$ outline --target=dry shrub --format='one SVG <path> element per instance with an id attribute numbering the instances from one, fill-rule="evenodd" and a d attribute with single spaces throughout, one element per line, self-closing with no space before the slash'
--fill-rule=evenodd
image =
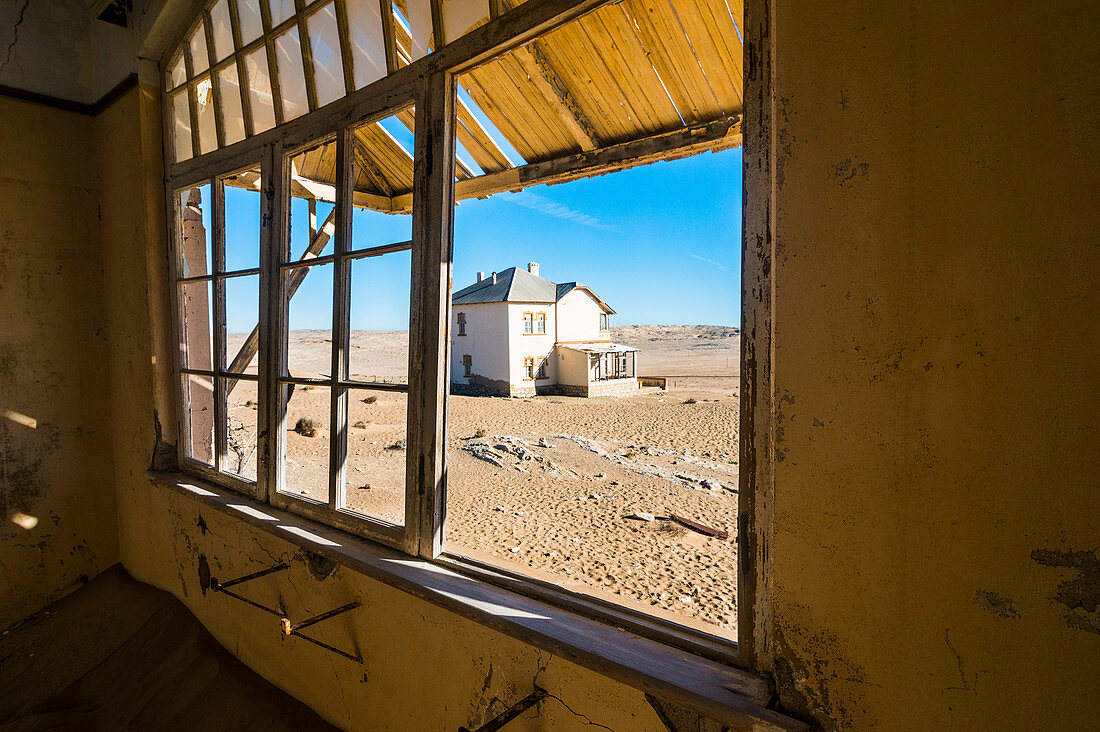
<path id="1" fill-rule="evenodd" d="M 374 404 L 377 400 L 377 396 L 372 395 L 362 399 L 362 402 L 366 404 Z"/>
<path id="2" fill-rule="evenodd" d="M 311 438 L 317 436 L 317 423 L 309 417 L 300 417 L 294 428 L 295 432 L 303 436 Z"/>
<path id="3" fill-rule="evenodd" d="M 368 423 L 363 421 L 358 421 L 352 426 L 355 428 L 361 429 L 365 429 L 366 428 Z"/>
<path id="4" fill-rule="evenodd" d="M 484 428 L 479 428 L 475 433 L 474 437 L 479 439 L 486 437 L 487 433 Z"/>

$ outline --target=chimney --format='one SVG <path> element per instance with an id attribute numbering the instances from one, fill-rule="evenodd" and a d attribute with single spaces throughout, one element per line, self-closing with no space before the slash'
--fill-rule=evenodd
<path id="1" fill-rule="evenodd" d="M 478 273 L 477 271 L 477 281 L 478 283 L 482 282 L 485 278 L 485 274 L 483 271 L 479 271 Z"/>
<path id="2" fill-rule="evenodd" d="M 539 276 L 539 264 L 536 262 L 530 262 L 528 265 L 528 272 L 535 276 Z"/>
<path id="3" fill-rule="evenodd" d="M 493 285 L 497 283 L 497 274 L 498 273 L 494 272 L 491 275 Z"/>

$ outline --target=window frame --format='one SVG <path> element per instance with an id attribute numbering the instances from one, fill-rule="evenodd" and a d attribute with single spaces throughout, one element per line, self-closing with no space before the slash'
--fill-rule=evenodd
<path id="1" fill-rule="evenodd" d="M 522 313 L 523 329 L 523 335 L 535 335 L 534 326 L 534 311 L 526 311 Z"/>
<path id="2" fill-rule="evenodd" d="M 465 312 L 458 312 L 456 317 L 457 327 L 457 336 L 467 336 L 467 322 Z"/>
<path id="3" fill-rule="evenodd" d="M 539 335 L 546 335 L 547 314 L 543 310 L 535 313 L 535 325 L 534 334 Z"/>
<path id="4" fill-rule="evenodd" d="M 263 35 L 239 47 L 238 19 L 232 14 L 235 51 L 193 79 L 189 45 L 171 44 L 161 63 L 162 104 L 185 89 L 189 95 L 204 75 L 213 79 L 221 68 L 236 62 L 246 131 L 246 139 L 225 147 L 218 83 L 213 83 L 215 129 L 219 145 L 213 152 L 201 153 L 198 120 L 191 104 L 191 156 L 175 160 L 173 116 L 162 114 L 171 247 L 178 247 L 177 203 L 174 191 L 261 164 L 261 215 L 259 424 L 278 427 L 259 453 L 255 485 L 183 457 L 184 443 L 179 439 L 180 466 L 199 477 L 277 506 L 277 461 L 271 443 L 285 438 L 285 415 L 278 415 L 277 380 L 264 375 L 274 369 L 283 322 L 278 315 L 278 262 L 272 256 L 276 242 L 285 240 L 289 223 L 289 177 L 288 154 L 334 134 L 343 142 L 342 156 L 348 156 L 347 132 L 353 126 L 384 118 L 411 101 L 416 107 L 414 167 L 412 301 L 414 312 L 410 326 L 409 425 L 406 456 L 421 469 L 407 472 L 406 523 L 400 536 L 367 528 L 359 515 L 350 520 L 286 504 L 286 509 L 494 584 L 639 633 L 713 660 L 740 666 L 742 642 L 753 629 L 751 608 L 755 587 L 745 582 L 754 554 L 740 553 L 737 607 L 737 641 L 721 638 L 596 598 L 577 595 L 547 582 L 444 552 L 446 408 L 449 379 L 450 282 L 452 263 L 455 147 L 456 75 L 562 26 L 614 0 L 529 0 L 521 13 L 505 13 L 439 49 L 399 68 L 390 64 L 388 75 L 318 109 L 309 83 L 310 111 L 292 120 L 284 120 L 279 100 L 274 100 L 275 127 L 254 132 L 245 56 L 267 45 L 272 94 L 279 83 L 271 47 L 275 36 L 300 22 L 331 0 L 303 2 L 295 15 L 274 27 L 262 2 Z M 169 89 L 166 72 L 181 54 L 185 65 L 185 82 Z M 208 54 L 213 54 L 209 16 L 206 9 L 186 30 L 205 29 Z M 350 182 L 340 181 L 337 206 L 350 212 Z M 740 546 L 745 545 L 753 526 L 739 517 Z M 172 315 L 179 325 L 177 287 L 171 282 Z M 178 348 L 174 350 L 174 375 L 182 374 Z M 345 69 L 345 85 L 355 78 Z M 307 58 L 302 69 L 311 74 Z M 177 42 L 190 35 L 181 31 Z"/>

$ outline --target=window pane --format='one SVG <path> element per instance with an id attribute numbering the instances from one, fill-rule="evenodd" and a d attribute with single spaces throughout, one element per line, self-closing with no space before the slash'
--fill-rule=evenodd
<path id="1" fill-rule="evenodd" d="M 246 72 L 248 76 L 249 91 L 254 131 L 257 134 L 271 128 L 275 125 L 274 103 L 272 97 L 266 51 L 266 47 L 261 47 L 245 56 Z"/>
<path id="2" fill-rule="evenodd" d="M 348 438 L 344 496 L 340 506 L 349 510 L 400 525 L 405 523 L 405 485 L 407 445 L 407 409 L 408 395 L 402 392 L 362 389 L 348 389 Z"/>
<path id="3" fill-rule="evenodd" d="M 214 406 L 213 385 L 211 377 L 191 374 L 182 374 L 184 427 L 188 434 L 183 436 L 186 455 L 210 466 L 214 466 Z"/>
<path id="4" fill-rule="evenodd" d="M 329 448 L 330 388 L 325 386 L 301 385 L 286 384 L 281 390 L 286 401 L 286 428 L 285 492 L 328 504 L 329 479 Z"/>
<path id="5" fill-rule="evenodd" d="M 183 367 L 208 371 L 213 369 L 212 353 L 213 335 L 213 283 L 209 280 L 183 283 L 179 286 L 179 309 L 182 322 L 182 336 L 181 351 Z"/>
<path id="6" fill-rule="evenodd" d="M 233 41 L 229 13 L 228 0 L 219 0 L 209 9 L 216 61 L 221 61 L 233 52 Z"/>
<path id="7" fill-rule="evenodd" d="M 221 112 L 226 145 L 245 139 L 245 128 L 236 63 L 232 63 L 218 72 L 219 90 L 222 107 Z"/>
<path id="8" fill-rule="evenodd" d="M 382 27 L 379 2 L 375 0 L 348 0 L 347 6 L 353 61 L 355 88 L 360 88 L 387 75 L 384 37 Z"/>
<path id="9" fill-rule="evenodd" d="M 247 276 L 229 277 L 224 280 L 226 316 L 226 351 L 225 358 L 226 370 L 238 373 L 257 374 L 257 353 L 256 346 L 259 342 L 248 338 L 258 327 L 259 275 L 248 275 Z"/>
<path id="10" fill-rule="evenodd" d="M 322 106 L 345 95 L 343 68 L 334 6 L 330 4 L 306 19 L 309 36 L 318 105 Z"/>
<path id="11" fill-rule="evenodd" d="M 262 35 L 262 20 L 259 5 L 259 0 L 237 0 L 239 28 L 242 43 L 246 45 Z"/>
<path id="12" fill-rule="evenodd" d="M 180 52 L 172 64 L 169 71 L 169 89 L 177 87 L 186 80 L 186 73 L 184 55 Z"/>
<path id="13" fill-rule="evenodd" d="M 291 192 L 290 251 L 291 261 L 332 254 L 335 245 L 333 237 L 335 230 L 334 208 L 336 171 L 336 142 L 328 142 L 309 149 L 294 156 L 291 160 Z"/>
<path id="14" fill-rule="evenodd" d="M 213 269 L 213 248 L 210 197 L 210 185 L 206 183 L 180 192 L 180 214 L 181 236 L 179 258 L 179 277 L 197 277 L 211 274 Z"/>
<path id="15" fill-rule="evenodd" d="M 277 62 L 284 120 L 290 120 L 308 112 L 308 102 L 297 26 L 288 31 L 275 39 Z"/>
<path id="16" fill-rule="evenodd" d="M 412 184 L 415 110 L 411 107 L 381 121 L 361 126 L 354 131 L 353 137 L 355 148 L 353 176 L 354 201 L 351 249 L 361 249 L 408 241 L 412 235 Z"/>
<path id="17" fill-rule="evenodd" d="M 189 111 L 187 90 L 185 89 L 171 96 L 174 124 L 174 142 L 175 160 L 181 161 L 192 157 L 191 121 Z"/>
<path id="18" fill-rule="evenodd" d="M 430 0 L 406 0 L 407 18 L 409 30 L 411 35 L 410 60 L 414 61 L 429 53 L 429 44 L 432 31 L 432 24 Z"/>
<path id="19" fill-rule="evenodd" d="M 211 80 L 207 77 L 202 79 L 196 84 L 194 101 L 198 114 L 200 153 L 204 154 L 217 149 L 217 142 L 212 87 Z"/>
<path id="20" fill-rule="evenodd" d="M 330 262 L 324 265 L 291 268 L 283 271 L 284 290 L 290 297 L 287 324 L 287 364 L 289 375 L 299 377 L 327 377 L 331 375 L 332 352 L 333 267 Z"/>
<path id="21" fill-rule="evenodd" d="M 268 0 L 270 9 L 271 21 L 273 27 L 291 17 L 295 13 L 294 0 Z"/>
<path id="22" fill-rule="evenodd" d="M 207 69 L 209 65 L 209 59 L 207 49 L 206 39 L 203 22 L 201 20 L 197 27 L 188 40 L 191 54 L 192 66 L 193 75 L 198 75 Z"/>
<path id="23" fill-rule="evenodd" d="M 458 38 L 475 26 L 488 19 L 489 15 L 489 0 L 443 0 L 442 8 L 446 37 L 448 43 Z"/>
<path id="24" fill-rule="evenodd" d="M 225 234 L 225 266 L 227 272 L 259 268 L 260 227 L 261 209 L 260 170 L 257 168 L 224 178 Z"/>
<path id="25" fill-rule="evenodd" d="M 349 363 L 349 379 L 361 381 L 408 384 L 410 299 L 411 295 L 411 251 L 381 255 L 351 261 L 351 317 Z"/>
<path id="26" fill-rule="evenodd" d="M 227 396 L 226 442 L 227 450 L 226 459 L 221 470 L 255 481 L 257 476 L 258 412 L 258 385 L 256 381 L 238 380 L 226 380 Z"/>

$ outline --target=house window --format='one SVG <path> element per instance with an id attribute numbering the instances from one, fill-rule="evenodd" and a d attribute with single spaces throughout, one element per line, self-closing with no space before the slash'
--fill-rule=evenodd
<path id="1" fill-rule="evenodd" d="M 178 397 L 180 468 L 277 506 L 433 561 L 466 561 L 457 542 L 444 546 L 444 517 L 459 514 L 459 503 L 444 506 L 444 474 L 457 487 L 463 480 L 445 447 L 449 404 L 447 393 L 453 205 L 543 183 L 585 179 L 707 149 L 725 153 L 740 143 L 740 77 L 725 68 L 742 54 L 733 14 L 714 14 L 709 69 L 666 78 L 655 69 L 676 65 L 648 24 L 630 36 L 631 57 L 601 33 L 590 47 L 569 40 L 581 22 L 617 28 L 639 10 L 620 4 L 565 2 L 537 26 L 522 9 L 504 23 L 466 16 L 452 33 L 449 13 L 408 32 L 408 15 L 394 3 L 391 17 L 365 2 L 284 2 L 278 20 L 249 11 L 257 3 L 210 0 L 179 46 L 160 60 L 165 71 L 166 162 L 173 250 L 171 281 L 178 350 L 174 374 Z M 600 124 L 570 124 L 550 135 L 524 102 L 544 96 L 547 79 L 532 79 L 525 70 L 533 64 L 556 77 L 548 85 L 584 95 Z M 650 615 L 644 608 L 631 613 L 629 625 L 673 643 L 695 632 Z M 515 357 L 479 352 L 479 375 L 508 389 Z M 574 53 L 613 60 L 614 71 L 592 83 L 560 60 Z M 524 587 L 540 597 L 618 622 L 619 615 L 586 604 L 570 590 L 550 595 Z M 525 379 L 548 378 L 544 351 L 523 361 Z M 546 313 L 523 313 L 524 334 L 546 334 Z M 624 68 L 653 72 L 649 83 L 624 85 L 615 82 Z M 678 112 L 682 100 L 722 95 L 687 118 Z M 546 306 L 555 295 L 540 291 L 517 301 Z M 665 23 L 685 49 L 692 41 L 678 23 Z M 581 341 L 591 339 L 588 308 L 578 319 Z M 425 457 L 426 470 L 405 472 L 411 456 Z M 645 97 L 666 83 L 675 97 Z M 698 12 L 703 0 L 670 0 Z M 451 44 L 486 21 L 495 26 Z M 647 71 L 635 60 L 651 57 L 661 62 Z M 462 374 L 472 376 L 472 354 L 464 355 Z M 465 313 L 457 313 L 458 335 L 467 334 Z M 587 253 L 577 260 L 588 267 L 578 278 L 594 272 Z M 568 370 L 559 352 L 554 378 Z M 532 210 L 556 217 L 563 210 L 541 207 Z M 443 34 L 429 50 L 429 29 Z M 602 314 L 599 330 L 609 332 L 609 314 Z M 697 636 L 680 647 L 701 648 Z M 654 536 L 672 542 L 674 531 Z M 555 334 L 566 326 L 555 316 Z"/>

